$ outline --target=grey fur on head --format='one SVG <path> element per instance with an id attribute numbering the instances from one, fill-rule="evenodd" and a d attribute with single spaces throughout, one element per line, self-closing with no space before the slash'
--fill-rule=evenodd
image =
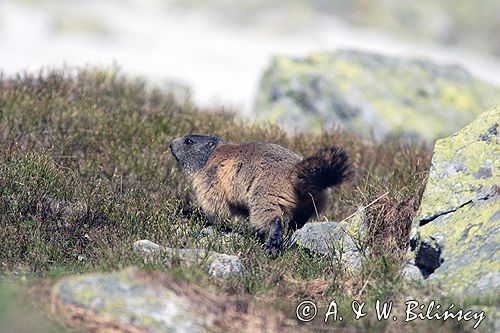
<path id="1" fill-rule="evenodd" d="M 184 171 L 190 173 L 196 172 L 204 166 L 219 143 L 224 141 L 222 138 L 214 136 L 206 136 L 190 134 L 183 137 L 173 140 L 169 147 L 173 156 Z"/>

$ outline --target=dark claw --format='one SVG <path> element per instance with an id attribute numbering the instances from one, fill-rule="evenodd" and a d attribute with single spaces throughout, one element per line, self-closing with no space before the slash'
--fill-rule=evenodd
<path id="1" fill-rule="evenodd" d="M 206 220 L 206 225 L 209 226 L 215 225 L 215 216 L 214 216 L 210 214 L 204 213 Z"/>
<path id="2" fill-rule="evenodd" d="M 269 236 L 266 242 L 266 250 L 268 254 L 269 255 L 274 256 L 272 255 L 277 255 L 280 251 L 282 246 L 283 240 L 283 233 L 281 223 L 281 219 L 277 218 L 278 219 L 274 220 L 272 224 L 269 232 Z"/>

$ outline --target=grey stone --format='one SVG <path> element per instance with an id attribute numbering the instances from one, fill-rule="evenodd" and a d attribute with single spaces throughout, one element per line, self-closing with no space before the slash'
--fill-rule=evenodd
<path id="1" fill-rule="evenodd" d="M 135 252 L 144 256 L 147 260 L 151 259 L 151 255 L 163 256 L 166 260 L 170 261 L 176 259 L 189 265 L 198 265 L 209 275 L 216 278 L 226 279 L 233 277 L 240 277 L 244 274 L 245 270 L 243 265 L 237 256 L 219 253 L 202 249 L 180 249 L 164 247 L 147 240 L 141 240 L 135 242 L 133 246 Z"/>
<path id="2" fill-rule="evenodd" d="M 216 233 L 213 226 L 208 226 L 210 227 L 206 227 L 201 230 L 201 236 L 204 237 L 211 237 L 215 236 L 215 232 Z"/>
<path id="3" fill-rule="evenodd" d="M 329 128 L 337 124 L 361 137 L 381 141 L 399 133 L 408 141 L 423 140 L 429 142 L 457 131 L 491 105 L 500 104 L 500 89 L 474 78 L 464 69 L 455 65 L 439 65 L 423 59 L 405 59 L 347 50 L 340 50 L 333 53 L 315 53 L 303 58 L 275 57 L 262 77 L 260 90 L 257 98 L 256 111 L 259 118 L 278 122 L 286 127 L 306 131 L 318 131 L 323 127 Z"/>
<path id="4" fill-rule="evenodd" d="M 134 252 L 139 253 L 143 255 L 151 255 L 157 253 L 159 253 L 160 249 L 161 249 L 159 245 L 155 243 L 148 240 L 141 240 L 134 242 L 133 246 Z"/>
<path id="5" fill-rule="evenodd" d="M 403 266 L 402 275 L 408 280 L 416 282 L 421 282 L 424 280 L 424 276 L 422 273 L 421 269 L 420 269 L 416 266 L 414 262 L 408 262 Z"/>
<path id="6" fill-rule="evenodd" d="M 415 263 L 427 278 L 426 283 L 439 285 L 444 293 L 457 297 L 497 297 L 500 286 L 500 267 L 498 259 L 498 251 L 500 247 L 500 226 L 497 221 L 500 214 L 500 198 L 498 184 L 500 184 L 500 138 L 497 129 L 500 118 L 500 106 L 480 115 L 477 119 L 457 133 L 447 138 L 438 140 L 435 144 L 431 168 L 419 211 L 413 223 L 411 246 L 411 254 L 415 259 Z"/>
<path id="7" fill-rule="evenodd" d="M 353 231 L 357 228 L 349 228 L 347 223 L 329 222 L 325 222 L 307 223 L 300 229 L 294 232 L 290 240 L 290 246 L 300 246 L 310 253 L 314 253 L 324 255 L 329 255 L 347 262 L 354 268 L 358 268 L 363 254 L 360 250 L 363 230 Z"/>
<path id="8" fill-rule="evenodd" d="M 72 308 L 82 309 L 91 313 L 93 317 L 103 318 L 98 321 L 111 321 L 123 325 L 130 325 L 137 328 L 153 332 L 205 332 L 214 319 L 205 314 L 199 313 L 196 306 L 186 297 L 175 292 L 162 285 L 154 285 L 137 276 L 134 269 L 127 269 L 122 271 L 110 273 L 95 273 L 69 277 L 62 280 L 54 286 L 53 293 L 54 307 L 63 313 Z"/>

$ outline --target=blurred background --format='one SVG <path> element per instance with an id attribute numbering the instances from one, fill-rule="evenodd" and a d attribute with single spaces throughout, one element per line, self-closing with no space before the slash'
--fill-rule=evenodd
<path id="1" fill-rule="evenodd" d="M 142 76 L 164 87 L 190 87 L 195 101 L 203 104 L 224 103 L 238 107 L 248 113 L 252 111 L 260 77 L 275 54 L 302 56 L 311 52 L 350 48 L 394 55 L 424 56 L 438 62 L 460 64 L 477 76 L 500 85 L 500 2 L 495 0 L 449 0 L 437 1 L 359 0 L 355 1 L 339 0 L 267 0 L 245 1 L 215 0 L 200 1 L 190 0 L 0 0 L 0 62 L 2 70 L 8 74 L 26 70 L 36 70 L 43 66 L 115 65 L 127 74 Z"/>
<path id="2" fill-rule="evenodd" d="M 402 132 L 408 137 L 422 137 L 429 141 L 458 130 L 480 113 L 499 103 L 500 69 L 500 2 L 495 0 L 472 1 L 466 0 L 421 1 L 375 0 L 348 1 L 344 0 L 263 0 L 249 1 L 211 0 L 206 1 L 156 0 L 49 0 L 0 0 L 0 62 L 2 71 L 8 75 L 24 71 L 36 71 L 41 68 L 80 67 L 118 68 L 125 75 L 144 78 L 147 82 L 190 98 L 201 107 L 223 106 L 235 109 L 251 119 L 270 119 L 290 128 L 319 130 L 320 126 L 331 126 L 339 123 L 363 136 L 374 129 L 370 137 L 380 140 L 395 132 Z M 345 49 L 359 51 L 360 55 L 334 52 Z M 383 81 L 385 89 L 372 90 Z M 416 119 L 409 128 L 409 119 Z"/>

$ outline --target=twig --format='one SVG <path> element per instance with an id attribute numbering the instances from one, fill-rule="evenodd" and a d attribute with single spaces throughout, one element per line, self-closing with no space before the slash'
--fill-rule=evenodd
<path id="1" fill-rule="evenodd" d="M 310 193 L 308 193 L 311 197 L 313 205 L 314 206 L 318 221 L 320 220 L 319 214 L 315 203 L 313 195 Z"/>
<path id="2" fill-rule="evenodd" d="M 378 201 L 382 198 L 386 196 L 389 192 L 384 193 L 384 194 L 373 201 L 366 206 L 358 210 L 347 217 L 345 218 L 341 221 L 338 223 L 341 223 L 357 214 L 358 213 L 365 210 L 365 209 L 369 207 L 373 204 Z"/>
<path id="3" fill-rule="evenodd" d="M 371 278 L 372 271 L 371 270 L 363 286 L 359 292 L 357 296 L 359 296 L 357 297 L 361 296 L 365 289 L 368 283 L 370 278 Z"/>

